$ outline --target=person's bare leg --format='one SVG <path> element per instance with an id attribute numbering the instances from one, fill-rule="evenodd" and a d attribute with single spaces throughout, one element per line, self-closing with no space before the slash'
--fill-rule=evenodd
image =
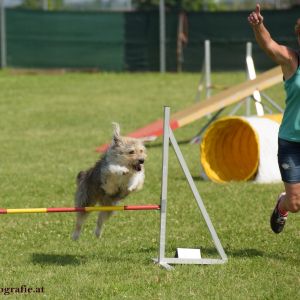
<path id="1" fill-rule="evenodd" d="M 280 195 L 277 202 L 271 217 L 270 221 L 272 230 L 276 233 L 280 233 L 283 229 L 286 222 L 287 218 L 289 212 L 294 213 L 298 212 L 300 209 L 300 183 L 290 184 L 292 183 L 284 183 L 285 187 L 285 192 Z"/>
<path id="2" fill-rule="evenodd" d="M 285 187 L 286 194 L 283 196 L 278 206 L 280 210 L 294 213 L 299 211 L 300 209 L 300 183 L 290 184 L 292 183 L 284 183 Z"/>

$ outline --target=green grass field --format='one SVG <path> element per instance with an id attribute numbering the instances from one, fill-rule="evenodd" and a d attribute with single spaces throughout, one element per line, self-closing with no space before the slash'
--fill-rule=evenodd
<path id="1" fill-rule="evenodd" d="M 57 299 L 299 299 L 300 269 L 300 215 L 290 215 L 284 234 L 274 235 L 269 228 L 269 219 L 277 194 L 282 190 L 282 185 L 260 185 L 252 183 L 232 183 L 220 185 L 200 179 L 199 146 L 181 143 L 181 149 L 229 259 L 228 264 L 211 266 L 179 265 L 170 273 L 151 262 L 158 254 L 159 224 L 159 212 L 119 212 L 107 223 L 102 239 L 98 240 L 93 236 L 96 214 L 91 214 L 78 242 L 71 241 L 70 237 L 74 222 L 75 214 L 0 215 L 0 299 L 4 298 L 4 288 L 16 288 L 24 285 L 28 288 L 43 288 L 43 293 L 32 293 L 32 297 Z M 161 117 L 164 105 L 169 105 L 174 112 L 193 104 L 200 74 L 79 74 L 73 73 L 61 75 L 15 75 L 8 71 L 0 72 L 0 208 L 72 206 L 76 175 L 79 171 L 92 165 L 98 157 L 95 147 L 111 139 L 111 121 L 118 121 L 124 134 Z M 172 150 L 170 156 L 167 237 L 167 256 L 173 256 L 177 247 L 201 248 L 203 257 L 218 257 L 213 244 Z M 146 180 L 144 189 L 140 192 L 130 195 L 125 204 L 159 203 L 161 172 L 161 139 L 148 146 L 148 160 L 146 164 Z M 213 82 L 220 85 L 227 86 L 243 81 L 246 75 L 242 73 L 213 73 Z M 174 132 L 179 143 L 194 136 L 207 119 L 203 119 Z M 283 87 L 279 85 L 266 92 L 282 105 L 284 97 Z M 29 295 L 12 293 L 8 298 L 19 299 Z"/>

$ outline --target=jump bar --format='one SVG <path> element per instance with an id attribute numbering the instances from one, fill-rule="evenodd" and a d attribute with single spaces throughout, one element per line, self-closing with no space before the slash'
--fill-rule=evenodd
<path id="1" fill-rule="evenodd" d="M 126 210 L 126 211 L 149 210 L 160 210 L 160 205 L 127 205 L 125 206 L 105 206 L 83 207 L 69 207 L 47 208 L 31 208 L 9 209 L 0 209 L 0 214 L 16 214 L 37 213 L 52 213 L 75 212 L 82 212 L 105 211 L 122 211 Z"/>

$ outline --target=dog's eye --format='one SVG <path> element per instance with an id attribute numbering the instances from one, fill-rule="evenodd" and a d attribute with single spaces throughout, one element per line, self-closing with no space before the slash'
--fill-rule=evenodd
<path id="1" fill-rule="evenodd" d="M 143 150 L 141 148 L 140 153 L 143 153 Z"/>
<path id="2" fill-rule="evenodd" d="M 134 150 L 133 150 L 128 153 L 130 154 L 134 154 Z"/>

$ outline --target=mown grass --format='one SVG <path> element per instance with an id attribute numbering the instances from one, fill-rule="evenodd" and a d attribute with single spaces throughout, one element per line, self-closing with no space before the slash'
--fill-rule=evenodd
<path id="1" fill-rule="evenodd" d="M 282 184 L 262 185 L 250 183 L 232 183 L 221 185 L 200 180 L 199 146 L 181 143 L 181 148 L 216 230 L 229 258 L 228 264 L 214 266 L 178 265 L 173 272 L 168 272 L 153 264 L 151 259 L 158 256 L 159 212 L 129 212 L 116 214 L 107 224 L 102 240 L 97 240 L 93 235 L 96 214 L 91 214 L 79 242 L 73 242 L 70 237 L 74 221 L 74 214 L 2 215 L 0 219 L 0 289 L 6 287 L 44 287 L 44 293 L 30 296 L 54 299 L 288 299 L 300 298 L 299 284 L 300 248 L 299 215 L 290 215 L 284 234 L 273 235 L 269 227 L 269 218 L 276 196 L 282 189 Z M 94 148 L 110 139 L 112 121 L 119 121 L 124 134 L 161 117 L 163 105 L 170 105 L 173 113 L 193 103 L 200 74 L 79 74 L 49 75 L 14 75 L 10 71 L 0 72 L 0 208 L 72 206 L 77 172 L 90 166 L 99 157 Z M 173 153 L 170 151 L 169 192 L 167 234 L 167 256 L 173 256 L 177 247 L 200 247 L 204 257 L 217 257 L 216 251 Z M 161 172 L 161 139 L 148 146 L 148 160 L 146 164 L 146 182 L 143 191 L 130 195 L 125 204 L 159 203 Z M 244 72 L 213 74 L 213 83 L 228 86 L 243 81 L 245 77 Z M 205 118 L 175 132 L 178 142 L 192 138 L 205 122 Z M 268 94 L 282 104 L 284 99 L 283 86 L 279 85 L 268 90 Z M 24 294 L 12 294 L 11 299 L 23 298 Z"/>

